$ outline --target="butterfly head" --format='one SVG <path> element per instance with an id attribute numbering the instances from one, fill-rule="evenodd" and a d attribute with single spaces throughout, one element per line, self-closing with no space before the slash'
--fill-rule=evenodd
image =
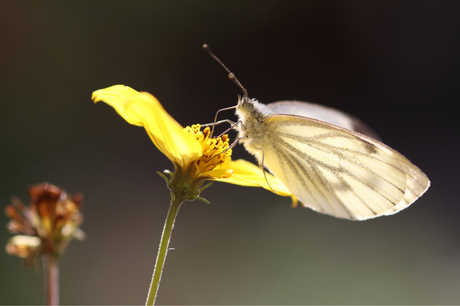
<path id="1" fill-rule="evenodd" d="M 254 125 L 256 126 L 265 121 L 265 116 L 272 113 L 265 105 L 259 102 L 253 98 L 249 98 L 245 95 L 239 97 L 237 106 L 236 107 L 236 114 L 240 120 L 243 124 L 251 129 L 250 126 Z"/>
<path id="2" fill-rule="evenodd" d="M 238 110 L 240 110 L 244 112 L 249 113 L 253 111 L 254 109 L 254 105 L 255 99 L 249 99 L 245 94 L 243 97 L 239 96 L 238 99 L 237 111 Z"/>
<path id="3" fill-rule="evenodd" d="M 249 118 L 253 117 L 255 113 L 256 103 L 258 103 L 255 99 L 251 99 L 244 95 L 243 97 L 239 96 L 238 99 L 238 103 L 236 107 L 236 114 L 240 119 L 243 123 Z"/>

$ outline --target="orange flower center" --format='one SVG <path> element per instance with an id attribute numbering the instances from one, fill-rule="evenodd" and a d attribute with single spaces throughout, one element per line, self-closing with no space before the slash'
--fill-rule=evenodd
<path id="1" fill-rule="evenodd" d="M 210 128 L 206 127 L 202 132 L 200 124 L 196 124 L 191 127 L 186 127 L 184 130 L 191 134 L 199 141 L 202 146 L 202 156 L 198 159 L 195 162 L 199 173 L 203 173 L 214 169 L 221 166 L 226 162 L 230 161 L 232 151 L 229 145 L 229 140 L 228 135 L 224 135 L 219 137 L 212 138 L 210 132 Z"/>

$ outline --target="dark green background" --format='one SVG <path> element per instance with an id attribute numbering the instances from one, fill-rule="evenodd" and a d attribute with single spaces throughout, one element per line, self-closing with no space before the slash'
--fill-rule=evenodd
<path id="1" fill-rule="evenodd" d="M 265 103 L 294 98 L 343 109 L 371 125 L 386 143 L 402 153 L 427 174 L 433 185 L 419 201 L 397 215 L 363 222 L 353 222 L 325 216 L 303 208 L 291 209 L 289 200 L 260 189 L 216 183 L 202 194 L 212 205 L 191 201 L 182 206 L 173 234 L 170 253 L 157 300 L 159 304 L 394 304 L 460 304 L 459 183 L 459 139 L 458 116 L 460 69 L 460 1 L 218 1 L 0 1 L 0 205 L 7 205 L 14 194 L 27 201 L 26 186 L 46 180 L 71 192 L 83 191 L 85 220 L 82 227 L 88 236 L 86 242 L 72 242 L 61 263 L 61 300 L 63 304 L 141 304 L 145 301 L 164 219 L 168 209 L 169 193 L 157 172 L 173 166 L 153 145 L 143 129 L 129 125 L 107 105 L 91 103 L 91 91 L 120 83 L 154 94 L 182 125 L 211 122 L 217 109 L 234 105 L 241 91 L 226 78 L 226 73 L 200 47 L 207 42 L 255 98 Z M 0 304 L 42 304 L 42 275 L 21 267 L 21 259 L 0 252 Z M 235 149 L 235 157 L 253 158 L 240 147 Z M 2 246 L 10 236 L 5 229 L 0 232 Z M 236 120 L 230 110 L 220 117 Z M 0 224 L 8 223 L 2 214 Z"/>

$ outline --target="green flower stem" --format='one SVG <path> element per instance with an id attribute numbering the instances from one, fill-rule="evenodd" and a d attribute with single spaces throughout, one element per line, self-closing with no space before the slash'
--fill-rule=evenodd
<path id="1" fill-rule="evenodd" d="M 172 200 L 165 223 L 162 234 L 159 249 L 156 260 L 154 270 L 146 303 L 146 305 L 154 305 L 156 299 L 159 286 L 165 261 L 168 252 L 171 235 L 175 220 L 178 213 L 180 207 L 183 202 L 182 200 Z"/>
<path id="2" fill-rule="evenodd" d="M 45 280 L 45 284 L 46 304 L 49 305 L 59 305 L 59 269 L 58 262 L 57 258 L 55 258 L 54 254 L 46 254 L 43 258 L 43 263 Z"/>

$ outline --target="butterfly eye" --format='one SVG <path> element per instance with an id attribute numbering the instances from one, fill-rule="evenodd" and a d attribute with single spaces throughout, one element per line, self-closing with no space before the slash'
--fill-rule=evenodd
<path id="1" fill-rule="evenodd" d="M 246 99 L 245 98 L 242 102 L 242 105 L 245 111 L 250 112 L 254 109 L 254 104 L 249 101 Z"/>

